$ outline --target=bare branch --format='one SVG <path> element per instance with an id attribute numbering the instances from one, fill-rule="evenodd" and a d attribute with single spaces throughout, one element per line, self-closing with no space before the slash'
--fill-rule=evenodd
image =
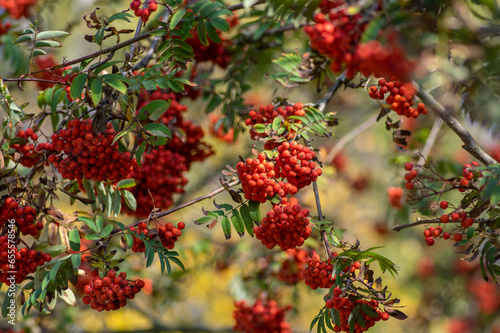
<path id="1" fill-rule="evenodd" d="M 473 156 L 485 165 L 490 165 L 498 163 L 481 148 L 467 130 L 462 125 L 454 115 L 453 111 L 446 108 L 441 104 L 431 95 L 427 92 L 414 81 L 412 83 L 417 90 L 417 95 L 425 105 L 438 115 L 458 136 L 464 144 L 462 147 Z"/>

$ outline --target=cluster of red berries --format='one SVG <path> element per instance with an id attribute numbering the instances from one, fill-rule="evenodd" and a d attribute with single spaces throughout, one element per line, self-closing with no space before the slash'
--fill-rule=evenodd
<path id="1" fill-rule="evenodd" d="M 18 163 L 24 166 L 30 168 L 37 164 L 40 159 L 40 155 L 35 153 L 35 144 L 33 143 L 30 144 L 29 141 L 30 137 L 35 142 L 38 138 L 38 134 L 34 132 L 30 127 L 25 131 L 21 130 L 17 133 L 17 137 L 23 139 L 23 143 L 19 144 L 12 144 L 11 148 L 15 149 L 18 152 L 22 154 L 22 156 Z"/>
<path id="2" fill-rule="evenodd" d="M 295 140 L 291 142 L 283 142 L 278 148 L 278 156 L 276 159 L 276 169 L 277 176 L 286 179 L 288 183 L 292 184 L 297 190 L 309 185 L 319 177 L 322 173 L 322 169 L 317 169 L 316 163 L 312 161 L 315 157 L 315 152 L 308 147 L 297 143 Z M 293 195 L 297 192 L 295 191 L 289 193 Z"/>
<path id="3" fill-rule="evenodd" d="M 89 305 L 90 303 L 91 308 L 100 312 L 103 311 L 117 310 L 126 305 L 127 299 L 133 299 L 137 293 L 146 285 L 143 280 L 132 281 L 127 279 L 127 275 L 124 271 L 118 274 L 115 270 L 109 270 L 106 276 L 101 279 L 97 270 L 93 270 L 91 274 L 93 279 L 91 284 L 86 285 L 84 288 L 84 293 L 87 294 L 82 300 L 84 304 Z"/>
<path id="4" fill-rule="evenodd" d="M 398 187 L 390 187 L 388 190 L 388 200 L 390 205 L 395 208 L 400 209 L 402 208 L 402 202 L 404 191 L 402 188 Z"/>
<path id="5" fill-rule="evenodd" d="M 30 250 L 27 248 L 23 248 L 19 250 L 14 246 L 14 253 L 11 252 L 13 244 L 11 240 L 10 244 L 8 235 L 0 236 L 0 283 L 4 283 L 10 287 L 11 282 L 10 278 L 14 274 L 15 276 L 15 283 L 18 284 L 22 283 L 29 274 L 36 272 L 38 266 L 43 266 L 46 262 L 50 262 L 53 258 L 48 254 L 34 250 Z M 14 255 L 14 259 L 13 262 L 10 256 Z M 9 273 L 11 272 L 15 272 L 17 273 Z"/>
<path id="6" fill-rule="evenodd" d="M 275 205 L 271 211 L 267 213 L 260 226 L 254 228 L 255 235 L 268 249 L 272 249 L 277 245 L 284 251 L 298 247 L 303 245 L 304 241 L 308 238 L 312 231 L 309 225 L 310 221 L 306 218 L 309 216 L 309 210 L 303 209 L 297 204 L 292 205 L 284 200 L 281 204 Z"/>
<path id="7" fill-rule="evenodd" d="M 415 168 L 414 170 L 414 166 L 411 162 L 407 162 L 404 166 L 405 170 L 408 171 L 405 175 L 404 178 L 406 181 L 405 187 L 407 190 L 411 190 L 414 188 L 414 184 L 412 181 L 418 174 L 418 172 Z"/>
<path id="8" fill-rule="evenodd" d="M 29 8 L 36 4 L 37 0 L 0 0 L 0 8 L 3 8 L 8 11 L 11 17 L 15 19 L 19 19 L 24 16 L 25 17 L 29 17 Z"/>
<path id="9" fill-rule="evenodd" d="M 466 164 L 463 166 L 462 177 L 464 177 L 460 179 L 460 186 L 458 190 L 461 192 L 465 192 L 470 183 L 470 182 L 474 180 L 474 173 L 469 170 L 469 169 L 479 165 L 479 163 L 475 161 L 474 161 L 470 164 Z"/>
<path id="10" fill-rule="evenodd" d="M 397 41 L 395 33 L 390 33 L 387 39 L 388 43 L 383 45 L 378 41 L 374 40 L 364 43 L 359 44 L 356 53 L 359 60 L 359 69 L 362 74 L 368 77 L 372 74 L 376 77 L 384 77 L 386 78 L 397 77 L 405 82 L 410 80 L 411 74 L 415 68 L 415 64 L 408 60 L 404 51 Z"/>
<path id="11" fill-rule="evenodd" d="M 134 13 L 135 17 L 140 17 L 143 22 L 147 22 L 148 21 L 151 14 L 152 13 L 156 11 L 158 7 L 156 0 L 150 0 L 147 9 L 146 7 L 141 9 L 140 7 L 141 5 L 141 1 L 137 0 L 135 0 L 130 3 L 130 9 L 135 12 Z"/>
<path id="12" fill-rule="evenodd" d="M 389 313 L 380 311 L 378 308 L 378 301 L 373 299 L 368 300 L 366 299 L 356 299 L 354 295 L 352 301 L 349 296 L 341 297 L 342 291 L 340 287 L 334 287 L 332 293 L 332 297 L 327 299 L 325 303 L 326 307 L 330 309 L 332 308 L 338 311 L 340 319 L 340 326 L 333 322 L 334 328 L 334 332 L 363 332 L 374 326 L 376 322 L 381 320 L 386 321 L 390 317 Z M 361 305 L 367 306 L 373 309 L 373 311 L 377 313 L 376 317 L 366 314 L 362 309 L 357 316 L 362 315 L 365 326 L 361 326 L 358 320 L 354 326 L 354 330 L 350 330 L 349 318 L 354 308 Z"/>
<path id="13" fill-rule="evenodd" d="M 145 154 L 141 168 L 136 168 L 128 174 L 126 178 L 132 178 L 137 180 L 139 184 L 129 189 L 138 202 L 136 212 L 127 211 L 127 213 L 140 217 L 148 216 L 154 208 L 167 209 L 173 204 L 173 194 L 184 194 L 184 188 L 188 180 L 183 176 L 190 168 L 191 162 L 202 161 L 214 153 L 210 146 L 203 141 L 204 131 L 189 120 L 184 119 L 182 113 L 186 111 L 187 107 L 179 103 L 175 94 L 163 92 L 160 88 L 150 94 L 145 90 L 141 91 L 138 106 L 138 110 L 148 103 L 153 100 L 171 100 L 169 108 L 161 118 L 161 122 L 168 126 L 175 126 L 180 131 L 172 131 L 172 137 L 170 142 L 163 146 L 158 146 L 148 154 Z M 176 132 L 184 133 L 184 138 L 180 137 Z"/>
<path id="14" fill-rule="evenodd" d="M 239 301 L 235 302 L 236 309 L 232 315 L 236 322 L 233 328 L 235 332 L 254 333 L 290 333 L 292 332 L 290 324 L 285 321 L 285 312 L 291 310 L 290 306 L 283 308 L 279 307 L 275 300 L 267 300 L 263 302 L 261 299 L 257 299 L 253 305 L 247 305 L 246 301 Z"/>
<path id="15" fill-rule="evenodd" d="M 190 32 L 193 36 L 185 40 L 193 49 L 194 59 L 197 63 L 209 61 L 223 69 L 226 69 L 230 63 L 232 58 L 231 54 L 228 51 L 233 41 L 227 39 L 222 36 L 220 31 L 216 31 L 221 41 L 220 43 L 216 43 L 210 40 L 208 45 L 203 45 L 199 39 L 196 29 Z"/>
<path id="16" fill-rule="evenodd" d="M 315 15 L 314 20 L 315 26 L 306 26 L 304 30 L 309 37 L 311 47 L 317 50 L 321 53 L 332 59 L 330 66 L 333 72 L 340 72 L 344 63 L 346 66 L 346 76 L 352 78 L 359 70 L 360 62 L 357 53 L 357 48 L 362 35 L 368 23 L 363 17 L 363 13 L 358 13 L 354 15 L 349 15 L 347 7 L 339 10 L 337 7 L 345 5 L 345 1 L 331 1 L 327 4 L 323 3 L 321 7 L 323 12 Z"/>
<path id="17" fill-rule="evenodd" d="M 115 136 L 115 131 L 109 123 L 106 131 L 102 133 L 94 133 L 92 129 L 92 119 L 83 120 L 75 119 L 68 122 L 67 128 L 62 130 L 57 134 L 52 135 L 52 143 L 57 150 L 64 151 L 59 155 L 52 155 L 48 157 L 48 161 L 54 165 L 61 174 L 63 178 L 72 180 L 85 178 L 89 180 L 106 181 L 119 181 L 126 178 L 128 173 L 137 166 L 136 160 L 131 158 L 130 152 L 122 153 L 118 151 L 118 143 L 112 143 Z"/>
<path id="18" fill-rule="evenodd" d="M 130 229 L 133 233 L 144 234 L 147 239 L 153 239 L 157 234 L 157 238 L 162 244 L 162 246 L 170 250 L 174 248 L 175 243 L 182 234 L 182 231 L 185 227 L 185 222 L 179 222 L 176 228 L 172 223 L 168 223 L 164 225 L 158 225 L 156 231 L 148 230 L 146 221 L 139 223 L 137 228 L 131 226 Z M 145 252 L 145 246 L 143 241 L 137 237 L 133 237 L 134 242 L 133 244 L 132 251 L 137 253 Z"/>
<path id="19" fill-rule="evenodd" d="M 329 288 L 333 286 L 335 280 L 332 274 L 333 267 L 329 258 L 328 262 L 322 261 L 319 256 L 314 250 L 309 255 L 309 259 L 307 263 L 307 266 L 303 272 L 303 276 L 305 280 L 305 284 L 315 291 L 318 288 Z M 335 256 L 338 254 L 334 253 L 333 255 Z"/>
<path id="20" fill-rule="evenodd" d="M 36 218 L 37 213 L 36 209 L 28 205 L 21 207 L 19 201 L 13 198 L 7 197 L 4 202 L 0 209 L 0 230 L 10 219 L 14 219 L 20 233 L 27 235 L 35 236 L 38 234 L 39 230 L 43 229 L 43 224 L 40 222 L 36 223 L 35 216 Z"/>
<path id="21" fill-rule="evenodd" d="M 129 189 L 136 198 L 137 202 L 137 208 L 135 212 L 127 211 L 127 213 L 140 217 L 149 215 L 154 206 L 163 209 L 170 207 L 173 203 L 173 194 L 184 194 L 184 188 L 188 181 L 184 174 L 189 167 L 185 157 L 178 153 L 169 150 L 167 146 L 159 146 L 149 154 L 145 154 L 141 168 L 134 169 L 126 178 L 131 178 L 136 180 L 139 184 Z"/>
<path id="22" fill-rule="evenodd" d="M 439 227 L 430 227 L 424 230 L 423 234 L 425 238 L 425 242 L 430 246 L 434 245 L 435 241 L 434 238 L 438 238 L 442 235 L 443 240 L 444 239 L 449 239 L 451 234 L 447 233 L 443 233 L 443 230 L 441 226 L 437 226 Z"/>
<path id="23" fill-rule="evenodd" d="M 264 203 L 267 199 L 271 199 L 277 194 L 283 197 L 287 194 L 284 189 L 284 182 L 276 180 L 275 164 L 273 162 L 267 161 L 265 153 L 260 153 L 256 159 L 247 158 L 245 162 L 241 161 L 237 163 L 236 168 L 240 180 L 241 180 L 245 198 L 254 201 Z"/>
<path id="24" fill-rule="evenodd" d="M 282 263 L 278 272 L 278 279 L 282 281 L 287 284 L 294 285 L 303 279 L 303 271 L 307 264 L 308 258 L 308 254 L 306 250 L 295 248 L 297 249 L 288 249 L 286 252 L 288 258 Z"/>
<path id="25" fill-rule="evenodd" d="M 385 100 L 398 115 L 410 118 L 416 118 L 421 114 L 425 115 L 428 111 L 424 104 L 420 102 L 415 108 L 414 103 L 414 99 L 415 89 L 411 83 L 407 83 L 403 84 L 400 80 L 387 81 L 381 78 L 378 82 L 378 86 L 371 86 L 370 88 L 369 95 L 371 98 L 381 100 L 385 98 L 385 94 L 389 93 L 388 97 Z"/>
<path id="26" fill-rule="evenodd" d="M 257 124 L 272 124 L 275 118 L 281 116 L 286 120 L 290 122 L 300 124 L 302 121 L 295 119 L 289 119 L 290 116 L 305 116 L 305 111 L 303 108 L 303 104 L 299 102 L 294 104 L 293 106 L 279 107 L 275 108 L 273 104 L 267 105 L 269 106 L 262 105 L 256 110 L 252 110 L 249 114 L 249 118 L 245 122 L 247 126 L 253 126 Z M 249 132 L 253 141 L 260 137 L 264 137 L 267 135 L 264 133 L 259 133 L 252 127 Z M 293 131 L 290 131 L 286 137 L 287 138 L 291 138 L 293 135 Z"/>

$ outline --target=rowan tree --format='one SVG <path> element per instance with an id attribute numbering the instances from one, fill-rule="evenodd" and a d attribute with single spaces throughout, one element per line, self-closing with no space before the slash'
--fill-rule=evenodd
<path id="1" fill-rule="evenodd" d="M 170 0 L 98 1 L 83 14 L 73 14 L 61 24 L 52 10 L 67 6 L 55 0 L 0 1 L 0 17 L 2 136 L 0 156 L 0 286 L 4 297 L 2 313 L 10 325 L 19 324 L 14 331 L 66 331 L 76 316 L 73 306 L 105 319 L 105 312 L 121 312 L 130 307 L 147 316 L 152 330 L 210 331 L 206 324 L 194 325 L 188 311 L 180 310 L 178 321 L 162 317 L 164 309 L 176 309 L 176 301 L 190 293 L 180 287 L 201 266 L 214 264 L 218 272 L 239 268 L 232 290 L 234 308 L 226 314 L 233 323 L 221 331 L 256 332 L 328 331 L 341 332 L 386 331 L 383 321 L 404 321 L 398 326 L 430 331 L 439 316 L 451 318 L 437 329 L 453 332 L 499 332 L 500 204 L 498 125 L 497 43 L 500 6 L 492 1 L 298 0 Z M 422 306 L 407 317 L 408 277 L 413 274 L 424 283 L 434 276 L 441 282 L 453 273 L 457 278 L 443 290 L 454 295 L 449 298 L 426 284 L 421 303 L 432 299 L 439 308 Z M 320 300 L 307 322 L 294 320 L 304 299 Z M 478 306 L 461 317 L 451 309 L 463 284 L 462 298 Z M 439 247 L 439 251 L 406 253 L 387 237 L 402 243 Z M 415 255 L 420 261 L 412 273 L 403 272 Z M 72 319 L 54 323 L 61 315 Z M 363 136 L 374 127 L 377 135 Z M 459 261 L 451 271 L 449 261 Z M 442 254 L 448 262 L 439 265 Z M 363 227 L 371 231 L 361 236 Z"/>

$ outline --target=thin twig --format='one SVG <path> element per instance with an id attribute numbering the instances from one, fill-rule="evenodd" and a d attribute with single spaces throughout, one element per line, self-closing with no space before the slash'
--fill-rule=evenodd
<path id="1" fill-rule="evenodd" d="M 134 43 L 150 37 L 151 35 L 169 28 L 168 25 L 166 27 L 162 27 L 155 29 L 123 42 L 102 50 L 100 50 L 82 57 L 59 64 L 51 67 L 50 70 L 55 70 L 67 66 L 80 63 L 83 61 L 97 57 L 107 53 L 114 52 Z M 232 11 L 243 9 L 243 4 L 239 4 L 237 5 L 229 6 L 225 8 Z M 261 4 L 265 2 L 264 0 L 260 0 L 249 6 L 252 7 Z M 32 75 L 40 73 L 50 69 L 45 69 L 29 73 Z"/>
<path id="2" fill-rule="evenodd" d="M 498 163 L 480 147 L 468 131 L 463 126 L 454 115 L 453 110 L 447 109 L 432 96 L 422 88 L 414 80 L 412 83 L 417 90 L 417 95 L 425 105 L 438 115 L 457 135 L 461 139 L 464 144 L 462 147 L 473 156 L 485 165 L 490 165 Z"/>
<path id="3" fill-rule="evenodd" d="M 68 83 L 59 81 L 45 79 L 33 78 L 5 78 L 1 80 L 5 82 L 7 82 L 11 81 L 12 82 L 19 82 L 23 81 L 36 82 L 42 82 L 47 83 L 64 85 L 68 85 Z"/>
<path id="4" fill-rule="evenodd" d="M 146 219 L 136 222 L 128 227 L 136 227 L 139 223 L 144 222 L 148 223 L 152 219 L 157 219 L 165 216 L 194 204 L 213 197 L 218 194 L 226 190 L 224 187 L 222 187 L 209 193 L 189 201 L 180 205 L 164 211 L 157 213 L 152 213 L 151 216 Z M 240 179 L 227 184 L 228 187 L 233 187 L 241 183 Z M 110 235 L 113 235 L 121 231 L 121 229 L 114 229 Z"/>
<path id="5" fill-rule="evenodd" d="M 419 159 L 417 164 L 422 165 L 424 164 L 426 159 L 430 152 L 436 140 L 438 134 L 440 130 L 442 124 L 442 120 L 441 118 L 437 118 L 433 126 L 424 146 L 421 152 L 421 155 Z"/>
<path id="6" fill-rule="evenodd" d="M 318 214 L 318 219 L 319 221 L 323 221 L 323 217 L 320 200 L 319 193 L 316 180 L 312 183 L 313 185 L 313 190 L 315 198 Z M 333 263 L 333 257 L 332 252 L 330 248 L 326 232 L 325 230 L 321 230 L 320 233 L 323 245 L 324 246 L 327 257 L 331 259 Z"/>
<path id="7" fill-rule="evenodd" d="M 324 112 L 325 109 L 327 105 L 333 97 L 342 84 L 344 84 L 348 82 L 347 78 L 345 76 L 343 72 L 340 76 L 338 76 L 334 84 L 333 85 L 325 95 L 324 98 L 317 103 L 317 108 L 320 112 Z"/>

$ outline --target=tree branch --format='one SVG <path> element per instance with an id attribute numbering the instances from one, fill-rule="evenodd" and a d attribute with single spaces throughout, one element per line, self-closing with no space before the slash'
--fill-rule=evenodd
<path id="1" fill-rule="evenodd" d="M 428 137 L 424 146 L 422 149 L 420 158 L 419 159 L 417 164 L 423 165 L 429 154 L 431 149 L 435 142 L 438 134 L 440 130 L 442 123 L 442 119 L 438 117 L 435 122 Z"/>
<path id="2" fill-rule="evenodd" d="M 324 112 L 326 106 L 330 101 L 333 97 L 342 84 L 344 84 L 348 82 L 348 80 L 345 76 L 343 72 L 340 76 L 338 76 L 334 84 L 333 85 L 325 95 L 324 98 L 317 103 L 317 108 L 320 112 Z"/>
<path id="3" fill-rule="evenodd" d="M 313 185 L 313 190 L 315 198 L 318 213 L 318 217 L 319 221 L 323 221 L 323 217 L 320 200 L 319 193 L 316 180 L 312 183 Z M 327 257 L 331 259 L 333 263 L 333 257 L 332 252 L 330 248 L 326 232 L 325 230 L 321 230 L 320 232 L 321 238 Z"/>
<path id="4" fill-rule="evenodd" d="M 412 83 L 417 90 L 417 96 L 421 99 L 423 103 L 440 117 L 458 136 L 464 144 L 462 147 L 473 156 L 481 162 L 486 165 L 496 164 L 497 162 L 481 148 L 467 130 L 462 125 L 454 115 L 452 110 L 446 108 L 441 104 L 431 95 L 422 88 L 414 81 Z"/>

